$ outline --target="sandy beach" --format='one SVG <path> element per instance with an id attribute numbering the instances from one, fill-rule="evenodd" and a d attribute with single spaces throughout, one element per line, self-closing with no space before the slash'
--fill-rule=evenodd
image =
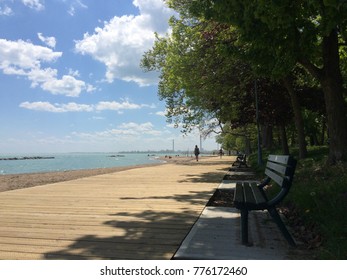
<path id="1" fill-rule="evenodd" d="M 23 174 L 16 174 L 0 175 L 0 192 L 31 187 L 53 183 L 67 181 L 86 177 L 116 172 L 155 165 L 166 164 L 164 163 L 152 163 L 154 164 L 139 165 L 122 167 L 104 168 L 92 169 L 74 170 L 58 172 L 31 173 Z M 174 157 L 170 158 L 160 158 L 168 163 L 186 164 L 193 161 L 193 158 L 189 157 Z"/>

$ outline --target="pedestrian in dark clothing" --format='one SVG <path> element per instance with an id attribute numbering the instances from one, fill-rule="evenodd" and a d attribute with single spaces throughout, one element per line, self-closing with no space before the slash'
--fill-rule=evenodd
<path id="1" fill-rule="evenodd" d="M 195 158 L 196 156 L 196 161 L 198 161 L 198 156 L 199 158 L 200 151 L 197 145 L 196 145 L 194 150 Z"/>

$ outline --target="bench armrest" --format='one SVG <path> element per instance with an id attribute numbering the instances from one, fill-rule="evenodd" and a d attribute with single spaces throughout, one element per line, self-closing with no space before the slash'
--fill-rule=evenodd
<path id="1" fill-rule="evenodd" d="M 280 203 L 284 198 L 287 194 L 289 190 L 290 189 L 284 188 L 283 187 L 279 193 L 278 191 L 278 194 L 270 200 L 267 203 L 269 207 L 274 207 Z"/>

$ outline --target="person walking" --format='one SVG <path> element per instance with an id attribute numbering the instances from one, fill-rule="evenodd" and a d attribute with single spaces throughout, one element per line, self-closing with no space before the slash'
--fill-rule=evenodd
<path id="1" fill-rule="evenodd" d="M 220 158 L 222 158 L 223 152 L 222 147 L 219 151 Z"/>
<path id="2" fill-rule="evenodd" d="M 200 151 L 197 145 L 195 145 L 194 153 L 196 158 L 196 161 L 198 161 L 198 156 L 199 158 Z"/>

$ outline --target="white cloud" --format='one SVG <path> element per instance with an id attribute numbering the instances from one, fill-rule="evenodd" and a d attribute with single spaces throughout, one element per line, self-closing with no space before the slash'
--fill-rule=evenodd
<path id="1" fill-rule="evenodd" d="M 69 69 L 69 75 L 76 77 L 80 77 L 80 74 L 78 70 Z"/>
<path id="2" fill-rule="evenodd" d="M 44 10 L 45 7 L 43 3 L 45 1 L 43 0 L 21 0 L 22 4 L 33 10 L 40 11 Z M 5 4 L 2 6 L 0 6 L 0 16 L 10 16 L 14 14 L 12 8 Z M 9 2 L 13 4 L 14 0 L 0 0 L 0 4 L 2 2 Z"/>
<path id="3" fill-rule="evenodd" d="M 78 97 L 82 91 L 90 92 L 96 90 L 93 86 L 85 83 L 84 81 L 76 79 L 73 75 L 63 75 L 61 79 L 58 78 L 58 73 L 56 69 L 48 68 L 42 68 L 42 63 L 53 63 L 62 56 L 62 52 L 56 52 L 49 48 L 32 44 L 32 43 L 20 40 L 16 41 L 11 41 L 3 39 L 0 39 L 0 70 L 2 70 L 4 74 L 24 76 L 28 78 L 31 82 L 31 86 L 34 87 L 41 86 L 42 89 L 56 95 L 58 94 L 73 97 Z"/>
<path id="4" fill-rule="evenodd" d="M 28 102 L 24 102 L 20 104 L 20 107 L 23 108 L 31 110 L 42 111 L 58 113 L 69 112 L 88 112 L 93 111 L 93 107 L 90 105 L 73 103 L 73 102 L 65 104 L 52 104 L 48 102 L 44 102 L 38 101 L 40 102 L 31 102 L 33 103 Z"/>
<path id="5" fill-rule="evenodd" d="M 75 77 L 67 75 L 63 75 L 62 79 L 55 79 L 57 78 L 50 79 L 44 82 L 41 86 L 44 90 L 51 92 L 53 94 L 61 94 L 67 96 L 74 97 L 78 97 L 82 91 L 82 90 L 86 89 L 86 84 L 84 81 L 75 79 Z"/>
<path id="6" fill-rule="evenodd" d="M 40 68 L 41 62 L 53 62 L 57 59 L 62 56 L 62 52 L 54 52 L 49 48 L 40 46 L 21 40 L 15 41 L 11 41 L 4 39 L 0 39 L 0 68 L 4 69 L 5 67 L 13 66 L 17 68 L 28 69 L 38 67 Z"/>
<path id="7" fill-rule="evenodd" d="M 115 111 L 127 109 L 137 109 L 141 108 L 141 105 L 135 104 L 128 101 L 125 101 L 121 103 L 114 101 L 110 102 L 99 102 L 96 107 L 96 109 L 100 111 L 105 110 L 115 110 Z"/>
<path id="8" fill-rule="evenodd" d="M 160 116 L 165 117 L 167 112 L 165 111 L 159 111 L 155 113 L 156 115 Z"/>
<path id="9" fill-rule="evenodd" d="M 6 5 L 2 7 L 0 7 L 0 16 L 9 16 L 13 15 L 13 12 L 11 8 Z"/>
<path id="10" fill-rule="evenodd" d="M 129 123 L 123 123 L 118 127 L 120 128 L 128 130 L 138 131 L 140 132 L 151 131 L 153 128 L 153 124 L 149 122 L 144 123 L 140 124 L 134 123 L 135 122 L 131 122 Z"/>
<path id="11" fill-rule="evenodd" d="M 34 9 L 38 11 L 40 11 L 44 9 L 43 1 L 39 0 L 22 0 L 22 3 L 26 6 L 32 9 Z"/>
<path id="12" fill-rule="evenodd" d="M 132 122 L 128 123 L 123 123 L 114 129 L 110 129 L 102 131 L 94 132 L 73 132 L 72 135 L 76 137 L 76 136 L 84 139 L 91 140 L 98 140 L 117 139 L 129 136 L 133 138 L 127 138 L 133 140 L 137 137 L 146 136 L 144 135 L 151 136 L 158 136 L 163 134 L 163 132 L 155 129 L 153 124 L 149 122 L 143 123 L 137 123 Z"/>
<path id="13" fill-rule="evenodd" d="M 87 84 L 85 90 L 88 92 L 92 92 L 96 90 L 97 90 L 97 88 L 90 84 Z"/>
<path id="14" fill-rule="evenodd" d="M 110 101 L 102 101 L 95 104 L 80 104 L 72 102 L 65 104 L 61 104 L 57 103 L 53 104 L 52 103 L 39 101 L 37 102 L 24 102 L 19 105 L 19 107 L 31 110 L 40 111 L 50 112 L 54 113 L 77 112 L 94 112 L 94 111 L 98 112 L 107 110 L 118 111 L 140 109 L 144 107 L 149 107 L 149 105 L 144 104 L 140 104 L 131 103 L 127 100 L 122 102 Z"/>
<path id="15" fill-rule="evenodd" d="M 37 33 L 39 39 L 45 44 L 49 47 L 51 48 L 55 48 L 56 44 L 56 40 L 55 37 L 46 37 L 41 34 L 43 33 Z"/>
<path id="16" fill-rule="evenodd" d="M 75 47 L 77 52 L 85 55 L 89 55 L 106 66 L 106 72 L 105 77 L 108 82 L 112 82 L 116 79 L 121 79 L 125 81 L 132 81 L 137 83 L 142 86 L 157 83 L 157 75 L 154 73 L 145 73 L 139 68 L 140 61 L 145 51 L 151 48 L 155 39 L 154 32 L 162 34 L 168 31 L 168 19 L 174 13 L 167 8 L 162 0 L 134 0 L 133 4 L 140 9 L 140 15 L 125 15 L 121 17 L 114 17 L 109 21 L 104 23 L 104 26 L 95 28 L 94 34 L 85 33 L 82 40 L 76 41 Z"/>
<path id="17" fill-rule="evenodd" d="M 77 0 L 73 0 L 67 12 L 72 16 L 74 16 L 76 12 L 76 9 L 82 8 L 86 9 L 89 7 L 82 2 L 83 1 Z"/>

